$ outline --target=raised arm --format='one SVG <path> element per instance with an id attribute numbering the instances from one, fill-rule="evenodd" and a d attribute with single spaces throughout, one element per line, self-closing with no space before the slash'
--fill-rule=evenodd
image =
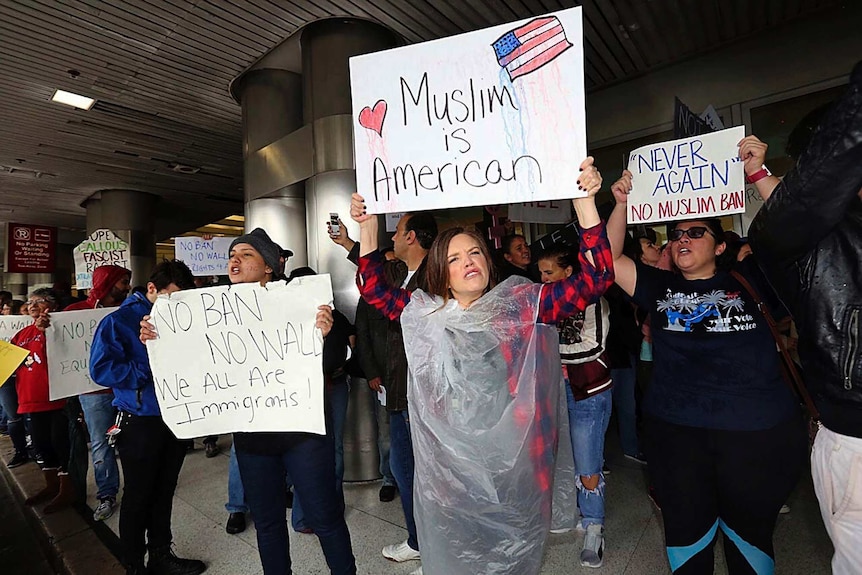
<path id="1" fill-rule="evenodd" d="M 590 156 L 581 165 L 582 172 L 577 182 L 579 189 L 587 191 L 588 197 L 572 200 L 578 218 L 580 233 L 579 252 L 580 271 L 564 280 L 542 285 L 540 307 L 537 319 L 537 323 L 554 323 L 585 309 L 591 304 L 596 302 L 614 281 L 613 261 L 604 224 L 599 217 L 595 204 L 595 196 L 601 187 L 601 177 L 598 171 L 593 165 L 593 160 Z"/>
<path id="2" fill-rule="evenodd" d="M 738 143 L 739 151 L 739 157 L 744 163 L 744 170 L 747 180 L 751 179 L 757 190 L 762 200 L 766 202 L 780 182 L 777 177 L 767 173 L 764 162 L 768 146 L 753 135 L 744 138 Z"/>
<path id="3" fill-rule="evenodd" d="M 391 286 L 386 280 L 384 268 L 385 258 L 377 251 L 377 216 L 367 214 L 364 198 L 360 195 L 354 192 L 351 203 L 351 218 L 360 225 L 360 255 L 357 274 L 357 285 L 363 298 L 383 313 L 389 320 L 397 320 L 410 300 L 410 294 L 408 290 Z"/>
<path id="4" fill-rule="evenodd" d="M 616 204 L 608 222 L 607 231 L 613 256 L 613 263 L 616 283 L 629 295 L 633 295 L 636 286 L 637 278 L 636 266 L 632 260 L 623 254 L 623 247 L 625 242 L 626 226 L 627 197 L 632 188 L 632 174 L 628 170 L 624 170 L 621 178 L 615 182 L 611 188 Z"/>

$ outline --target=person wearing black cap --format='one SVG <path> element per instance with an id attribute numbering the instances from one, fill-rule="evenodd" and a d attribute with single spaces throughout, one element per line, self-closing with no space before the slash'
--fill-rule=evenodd
<path id="1" fill-rule="evenodd" d="M 336 487 L 334 442 L 331 434 L 323 435 L 286 432 L 265 432 L 243 433 L 238 432 L 233 435 L 238 467 L 245 488 L 245 497 L 255 521 L 259 554 L 265 575 L 281 575 L 292 572 L 286 514 L 287 507 L 286 474 L 290 474 L 294 487 L 304 501 L 306 522 L 318 538 L 332 575 L 356 575 L 356 567 L 349 532 L 344 516 L 344 503 Z M 278 278 L 282 250 L 263 229 L 257 228 L 251 232 L 236 238 L 231 244 L 229 253 L 228 276 L 232 284 L 258 282 L 263 285 Z M 326 338 L 333 325 L 332 309 L 328 306 L 319 306 L 315 325 Z M 141 340 L 154 339 L 157 335 L 148 317 L 142 322 Z"/>

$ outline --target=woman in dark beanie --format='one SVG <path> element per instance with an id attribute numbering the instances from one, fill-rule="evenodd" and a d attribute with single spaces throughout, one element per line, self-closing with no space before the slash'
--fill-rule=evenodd
<path id="1" fill-rule="evenodd" d="M 348 529 L 344 517 L 344 504 L 336 486 L 334 445 L 331 434 L 323 435 L 287 432 L 238 433 L 233 435 L 239 469 L 244 487 L 246 502 L 254 518 L 257 534 L 258 548 L 264 575 L 283 575 L 291 572 L 291 565 L 286 517 L 287 504 L 286 477 L 289 472 L 296 491 L 304 502 L 306 522 L 318 538 L 332 575 L 355 575 L 356 568 Z M 247 234 L 236 238 L 231 244 L 229 253 L 228 276 L 232 284 L 259 282 L 263 286 L 279 275 L 282 250 L 263 229 L 257 228 Z M 326 338 L 333 324 L 332 310 L 327 306 L 320 306 L 316 324 Z M 153 330 L 142 329 L 142 337 L 155 337 Z"/>

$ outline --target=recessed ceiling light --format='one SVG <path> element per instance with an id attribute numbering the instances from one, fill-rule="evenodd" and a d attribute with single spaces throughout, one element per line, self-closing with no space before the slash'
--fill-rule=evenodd
<path id="1" fill-rule="evenodd" d="M 95 102 L 94 99 L 58 89 L 55 92 L 52 97 L 52 101 L 57 102 L 85 110 L 89 110 Z"/>

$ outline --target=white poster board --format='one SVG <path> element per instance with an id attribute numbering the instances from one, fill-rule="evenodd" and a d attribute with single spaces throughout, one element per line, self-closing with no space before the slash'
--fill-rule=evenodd
<path id="1" fill-rule="evenodd" d="M 713 217 L 745 212 L 745 186 L 743 164 L 739 158 L 737 144 L 744 136 L 744 127 L 740 126 L 720 131 L 642 147 L 630 152 L 628 168 L 633 175 L 632 187 L 627 206 L 627 223 L 633 224 Z"/>
<path id="2" fill-rule="evenodd" d="M 90 352 L 94 334 L 99 323 L 103 318 L 118 308 L 108 308 L 50 313 L 50 326 L 45 330 L 49 378 L 49 396 L 52 401 L 64 398 L 106 389 L 90 380 L 89 368 Z"/>
<path id="3" fill-rule="evenodd" d="M 508 207 L 508 219 L 515 222 L 543 223 L 548 224 L 561 224 L 566 223 L 572 220 L 572 203 L 568 200 L 550 200 L 548 201 L 528 202 L 513 204 Z"/>
<path id="4" fill-rule="evenodd" d="M 105 265 L 116 265 L 130 270 L 130 253 L 128 243 L 119 237 L 112 231 L 108 229 L 99 229 L 94 232 L 73 250 L 73 255 L 75 267 L 77 289 L 92 289 L 92 272 L 98 267 Z"/>
<path id="5" fill-rule="evenodd" d="M 577 7 L 544 16 L 423 43 L 351 58 L 350 67 L 357 190 L 365 198 L 370 214 L 570 198 L 584 195 L 576 185 L 581 160 L 586 157 L 586 136 L 581 7 Z"/>
<path id="6" fill-rule="evenodd" d="M 182 261 L 190 268 L 194 276 L 228 275 L 229 249 L 231 244 L 235 238 L 231 237 L 215 237 L 209 240 L 205 240 L 200 237 L 175 237 L 175 258 Z"/>
<path id="7" fill-rule="evenodd" d="M 17 332 L 33 323 L 33 319 L 29 316 L 24 316 L 18 315 L 16 316 L 0 316 L 0 340 L 7 342 L 9 342 L 11 339 Z"/>
<path id="8" fill-rule="evenodd" d="M 324 434 L 324 381 L 322 369 L 322 336 L 315 326 L 317 306 L 332 303 L 332 289 L 329 275 L 297 277 L 290 283 L 272 282 L 263 287 L 258 284 L 242 284 L 183 291 L 159 297 L 150 316 L 160 337 L 146 344 L 163 419 L 178 438 L 189 438 L 233 432 L 270 431 L 294 431 Z"/>

